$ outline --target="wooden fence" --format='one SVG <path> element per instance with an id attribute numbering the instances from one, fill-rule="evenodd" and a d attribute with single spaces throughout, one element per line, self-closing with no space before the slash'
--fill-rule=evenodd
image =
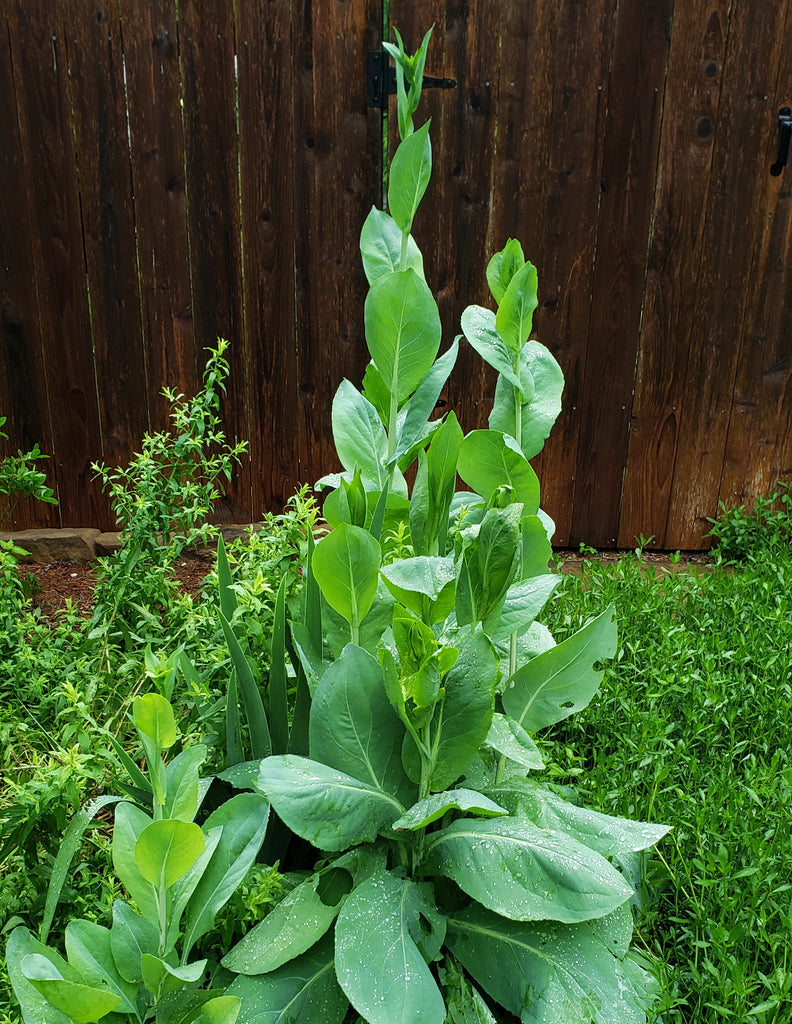
<path id="1" fill-rule="evenodd" d="M 14 525 L 113 525 L 89 464 L 124 464 L 146 430 L 165 426 L 164 384 L 190 394 L 198 387 L 205 346 L 221 335 L 231 339 L 232 376 L 223 412 L 229 437 L 250 439 L 250 457 L 235 478 L 221 517 L 242 521 L 281 507 L 296 485 L 335 468 L 330 432 L 331 397 L 344 375 L 358 383 L 367 358 L 362 328 L 366 283 L 357 257 L 357 234 L 369 208 L 382 199 L 382 112 L 366 105 L 366 53 L 382 47 L 382 0 L 51 0 L 0 0 L 0 300 L 0 414 L 8 415 L 9 450 L 41 443 L 61 506 L 18 506 Z M 465 304 L 486 301 L 484 271 L 489 253 L 517 235 L 541 274 L 535 334 L 552 349 L 566 373 L 565 410 L 536 466 L 561 545 L 629 546 L 641 532 L 663 548 L 700 548 L 719 501 L 747 502 L 792 473 L 789 309 L 792 290 L 792 168 L 771 176 L 778 149 L 778 110 L 792 102 L 792 0 L 527 0 L 505 4 L 476 0 L 390 0 L 390 20 L 414 46 L 430 23 L 436 24 L 426 72 L 456 79 L 457 90 L 427 92 L 424 112 L 433 117 L 434 177 L 415 227 L 450 342 Z M 467 430 L 485 423 L 494 381 L 467 349 L 443 397 Z"/>

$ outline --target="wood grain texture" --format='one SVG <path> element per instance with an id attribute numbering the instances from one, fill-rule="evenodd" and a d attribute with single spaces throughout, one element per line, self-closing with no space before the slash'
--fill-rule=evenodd
<path id="1" fill-rule="evenodd" d="M 144 345 L 141 340 L 140 305 L 133 199 L 129 185 L 131 173 L 120 26 L 116 0 L 71 0 L 63 6 L 66 14 L 66 49 L 70 78 L 80 86 L 72 91 L 74 137 L 78 169 L 87 283 L 90 298 L 91 328 L 96 378 L 102 385 L 97 391 L 105 464 L 126 465 L 149 426 Z"/>
<path id="2" fill-rule="evenodd" d="M 745 0 L 735 0 L 731 12 L 702 252 L 708 254 L 699 274 L 697 311 L 691 328 L 690 354 L 686 374 L 691 386 L 680 423 L 671 499 L 672 508 L 664 541 L 672 548 L 691 549 L 700 547 L 709 528 L 708 518 L 716 514 L 737 370 L 741 360 L 752 265 L 766 262 L 769 239 L 765 206 L 769 179 L 767 157 L 775 131 L 776 103 L 770 99 L 775 89 L 784 39 L 786 4 L 756 5 Z"/>
<path id="3" fill-rule="evenodd" d="M 638 534 L 655 535 L 654 545 L 665 548 L 669 519 L 673 517 L 671 494 L 680 422 L 693 383 L 687 376 L 689 351 L 698 314 L 700 265 L 713 257 L 704 247 L 704 229 L 711 174 L 731 0 L 713 0 L 695 5 L 676 4 L 667 76 L 664 110 L 635 389 L 618 540 L 620 546 L 630 546 Z"/>
<path id="4" fill-rule="evenodd" d="M 167 404 L 160 393 L 165 386 L 190 396 L 199 389 L 192 308 L 179 64 L 176 13 L 172 0 L 128 4 L 119 0 L 126 71 L 126 87 L 131 147 L 131 185 L 134 197 L 141 313 L 141 329 L 147 380 L 147 401 L 153 430 L 163 430 L 167 425 Z"/>
<path id="5" fill-rule="evenodd" d="M 205 0 L 184 0 L 179 5 L 179 48 L 182 77 L 187 205 L 193 321 L 199 372 L 205 361 L 205 350 L 221 336 L 231 343 L 227 356 L 231 369 L 222 409 L 226 437 L 231 444 L 250 438 L 246 347 L 244 331 L 240 209 L 233 6 Z M 246 456 L 227 489 L 228 495 L 217 507 L 218 518 L 234 522 L 242 521 L 251 508 L 251 462 Z"/>
<path id="6" fill-rule="evenodd" d="M 33 275 L 36 283 L 43 358 L 49 369 L 49 405 L 51 414 L 54 466 L 61 506 L 62 526 L 109 523 L 106 500 L 92 483 L 91 461 L 103 455 L 92 345 L 80 209 L 77 167 L 75 161 L 67 63 L 66 31 L 61 8 L 20 3 L 10 5 L 14 15 L 9 27 L 18 104 L 21 149 L 25 175 L 31 189 L 30 221 L 33 244 Z"/>
<path id="7" fill-rule="evenodd" d="M 619 0 L 602 175 L 595 269 L 592 284 L 592 303 L 588 330 L 590 338 L 582 395 L 573 513 L 570 541 L 613 547 L 618 534 L 619 514 L 645 274 L 646 255 L 655 178 L 673 0 Z"/>
<path id="8" fill-rule="evenodd" d="M 778 154 L 778 133 L 771 128 L 779 107 L 792 106 L 792 70 L 788 58 L 792 41 L 792 4 L 787 2 L 785 31 L 779 54 L 778 76 L 768 101 L 770 129 L 763 161 L 758 164 L 752 183 L 761 196 L 758 223 L 762 238 L 755 251 L 762 258 L 754 259 L 747 288 L 747 303 L 739 362 L 737 369 L 718 499 L 728 506 L 752 504 L 759 495 L 771 493 L 779 480 L 792 480 L 792 338 L 789 327 L 789 312 L 792 307 L 792 172 L 789 166 L 776 178 L 768 173 Z"/>
<path id="9" fill-rule="evenodd" d="M 583 393 L 588 351 L 595 343 L 588 331 L 595 260 L 603 159 L 615 25 L 615 0 L 594 0 L 584 3 L 569 0 L 559 6 L 553 47 L 555 72 L 549 130 L 547 168 L 547 202 L 536 227 L 542 234 L 539 270 L 539 306 L 534 317 L 536 337 L 549 347 L 566 374 L 562 412 L 544 448 L 534 463 L 542 485 L 542 505 L 556 523 L 555 543 L 562 545 L 570 543 Z M 522 158 L 527 162 L 533 159 L 529 144 Z M 534 230 L 529 223 L 522 230 Z"/>
<path id="10" fill-rule="evenodd" d="M 29 199 L 20 143 L 15 84 L 7 21 L 4 16 L 0 21 L 0 121 L 0 179 L 3 183 L 0 193 L 0 414 L 8 420 L 1 430 L 9 436 L 9 441 L 0 440 L 0 457 L 31 450 L 37 442 L 45 453 L 52 453 L 53 441 L 49 415 L 47 377 L 41 346 L 29 211 Z M 58 510 L 51 505 L 26 501 L 13 506 L 5 496 L 0 496 L 0 520 L 6 529 L 59 526 Z M 50 486 L 56 484 L 50 461 L 39 465 L 48 475 Z"/>
<path id="11" fill-rule="evenodd" d="M 328 0 L 319 5 L 306 4 L 293 8 L 298 43 L 295 56 L 296 92 L 295 248 L 300 416 L 300 479 L 309 482 L 338 468 L 331 433 L 331 406 L 336 389 L 345 376 L 359 386 L 368 357 L 363 330 L 363 307 L 368 287 L 359 256 L 359 234 L 367 213 L 381 195 L 381 113 L 366 107 L 366 53 L 378 47 L 381 40 L 381 6 L 373 0 Z"/>
<path id="12" fill-rule="evenodd" d="M 244 254 L 244 302 L 251 433 L 252 494 L 254 517 L 267 509 L 280 511 L 299 483 L 299 403 L 295 311 L 294 244 L 296 223 L 294 181 L 295 148 L 293 53 L 294 44 L 289 4 L 258 1 L 238 4 L 236 29 L 239 74 L 240 168 Z"/>

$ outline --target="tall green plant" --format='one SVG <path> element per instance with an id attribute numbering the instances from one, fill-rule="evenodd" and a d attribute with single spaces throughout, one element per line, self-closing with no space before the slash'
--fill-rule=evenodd
<path id="1" fill-rule="evenodd" d="M 52 504 L 58 503 L 52 489 L 46 485 L 46 474 L 36 468 L 35 463 L 47 458 L 36 444 L 28 453 L 18 450 L 16 455 L 8 455 L 0 460 L 0 495 L 8 496 L 11 500 L 11 504 L 0 520 L 0 526 L 11 523 L 15 506 L 21 497 L 29 497 Z M 2 429 L 7 420 L 6 416 L 0 416 L 0 439 L 7 440 L 8 436 Z"/>

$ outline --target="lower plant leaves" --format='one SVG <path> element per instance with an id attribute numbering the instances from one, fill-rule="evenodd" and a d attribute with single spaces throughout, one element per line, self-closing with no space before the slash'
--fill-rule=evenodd
<path id="1" fill-rule="evenodd" d="M 106 987 L 120 999 L 115 1011 L 138 1017 L 136 1003 L 137 985 L 126 981 L 119 972 L 112 950 L 111 931 L 89 920 L 73 920 L 67 926 L 65 932 L 65 943 L 69 964 L 78 971 L 84 982 L 96 988 L 102 989 Z"/>
<path id="2" fill-rule="evenodd" d="M 627 854 L 645 850 L 653 846 L 671 830 L 670 826 L 650 824 L 608 815 L 583 807 L 563 798 L 546 785 L 528 780 L 515 779 L 488 788 L 488 793 L 495 799 L 501 799 L 512 814 L 524 815 L 541 828 L 549 830 L 560 830 L 604 856 L 621 858 Z"/>
<path id="3" fill-rule="evenodd" d="M 220 1003 L 220 1009 L 231 1010 L 228 1000 L 233 999 L 239 1005 L 238 997 L 224 995 L 222 989 L 183 989 L 179 991 L 167 993 L 158 1000 L 156 1010 L 156 1024 L 207 1024 L 207 1018 L 201 1014 L 203 1007 L 210 1004 L 223 999 L 226 1004 Z M 209 1017 L 209 1024 L 233 1024 L 236 1019 L 229 1014 L 225 1016 Z"/>
<path id="4" fill-rule="evenodd" d="M 618 958 L 614 957 L 596 930 L 596 922 L 573 925 L 520 923 L 505 920 L 479 907 L 472 906 L 449 919 L 448 944 L 456 957 L 479 984 L 499 1003 L 527 1024 L 645 1024 L 646 1019 L 628 975 Z"/>
<path id="5" fill-rule="evenodd" d="M 552 556 L 551 540 L 555 532 L 555 525 L 540 508 L 536 516 L 525 516 L 521 522 L 522 540 L 522 553 L 521 576 L 526 579 L 549 574 L 549 562 Z"/>
<path id="6" fill-rule="evenodd" d="M 431 622 L 444 620 L 453 608 L 456 570 L 452 556 L 442 557 L 417 556 L 400 560 L 383 568 L 381 572 L 387 586 L 397 601 L 421 618 L 440 600 L 440 605 Z"/>
<path id="7" fill-rule="evenodd" d="M 141 967 L 145 986 L 157 999 L 170 992 L 178 992 L 186 986 L 194 984 L 202 978 L 208 961 L 203 960 L 181 966 L 175 967 L 156 955 L 144 954 L 141 959 Z"/>
<path id="8" fill-rule="evenodd" d="M 241 1008 L 241 1001 L 237 996 L 221 995 L 213 998 L 204 1003 L 199 1016 L 195 1018 L 194 1024 L 236 1024 Z"/>
<path id="9" fill-rule="evenodd" d="M 239 975 L 226 990 L 226 995 L 237 996 L 241 1001 L 241 1008 L 236 1024 L 341 1024 L 348 1008 L 348 1000 L 339 986 L 335 972 L 332 934 L 328 934 L 306 953 L 268 974 L 252 976 Z"/>
<path id="10" fill-rule="evenodd" d="M 522 635 L 528 630 L 558 584 L 561 576 L 544 573 L 512 584 L 507 590 L 505 600 L 491 633 L 487 622 L 484 627 L 495 642 L 502 640 L 513 634 Z"/>
<path id="11" fill-rule="evenodd" d="M 384 872 L 359 885 L 347 899 L 336 923 L 336 972 L 341 986 L 352 1004 L 369 1024 L 444 1024 L 446 1013 L 444 1002 L 417 942 L 429 931 L 436 931 L 438 913 L 431 898 L 429 887 Z"/>
<path id="12" fill-rule="evenodd" d="M 514 501 L 524 505 L 524 515 L 536 515 L 539 505 L 539 482 L 537 476 L 513 438 L 493 430 L 474 430 L 463 439 L 459 455 L 458 472 L 462 479 L 488 502 L 498 488 L 505 485 L 513 489 Z"/>
<path id="13" fill-rule="evenodd" d="M 507 810 L 477 791 L 461 788 L 434 794 L 410 807 L 407 812 L 394 822 L 391 827 L 394 831 L 407 830 L 415 831 L 437 820 L 450 810 L 457 810 L 481 817 L 491 817 L 509 814 Z"/>
<path id="14" fill-rule="evenodd" d="M 143 916 L 150 920 L 157 920 L 158 910 L 155 888 L 142 874 L 134 855 L 135 846 L 139 837 L 152 820 L 147 814 L 131 803 L 123 802 L 118 805 L 115 812 L 112 847 L 112 860 L 114 869 L 129 896 L 137 906 Z"/>
<path id="15" fill-rule="evenodd" d="M 204 832 L 222 825 L 222 835 L 187 904 L 182 950 L 182 957 L 187 958 L 196 940 L 211 929 L 216 914 L 225 904 L 242 881 L 255 860 L 263 842 L 269 816 L 269 802 L 263 797 L 254 793 L 241 793 L 224 802 L 204 823 Z"/>
<path id="16" fill-rule="evenodd" d="M 141 958 L 144 953 L 155 954 L 158 947 L 158 931 L 154 924 L 134 911 L 129 905 L 117 899 L 113 905 L 113 923 L 110 933 L 110 943 L 112 955 L 120 974 L 125 981 L 137 984 L 142 980 Z"/>
<path id="17" fill-rule="evenodd" d="M 398 800 L 381 790 L 317 762 L 293 755 L 267 757 L 261 764 L 258 786 L 269 798 L 277 814 L 291 830 L 320 849 L 328 851 L 340 851 L 358 843 L 372 841 L 381 829 L 388 825 L 405 811 Z"/>
<path id="18" fill-rule="evenodd" d="M 525 818 L 506 817 L 487 820 L 466 819 L 456 821 L 446 828 L 427 836 L 423 869 L 450 877 L 471 897 L 495 912 L 513 920 L 550 920 L 573 923 L 603 916 L 631 898 L 633 890 L 614 867 L 600 855 L 564 833 L 552 833 L 539 828 Z"/>
<path id="19" fill-rule="evenodd" d="M 197 824 L 176 819 L 162 819 L 152 822 L 142 831 L 135 845 L 134 854 L 138 867 L 145 880 L 155 886 L 167 889 L 186 874 L 204 850 L 205 843 L 203 834 Z"/>
<path id="20" fill-rule="evenodd" d="M 328 604 L 346 620 L 355 631 L 370 609 L 377 591 L 381 555 L 379 545 L 365 529 L 342 523 L 317 544 L 312 558 L 312 569 L 317 582 Z"/>
<path id="21" fill-rule="evenodd" d="M 497 1024 L 485 1001 L 459 968 L 451 957 L 446 957 L 443 965 L 439 967 L 438 972 L 447 1008 L 447 1016 L 445 1024 Z"/>
<path id="22" fill-rule="evenodd" d="M 545 767 L 540 752 L 533 740 L 517 722 L 503 715 L 496 713 L 493 717 L 490 729 L 484 743 L 503 756 L 531 770 L 539 770 Z M 514 809 L 510 806 L 509 813 L 515 813 Z"/>
<path id="23" fill-rule="evenodd" d="M 343 379 L 337 390 L 332 405 L 332 430 L 338 457 L 347 473 L 361 472 L 364 486 L 368 490 L 381 490 L 388 475 L 383 463 L 387 453 L 388 443 L 384 428 L 375 408 L 354 386 L 349 380 Z"/>
<path id="24" fill-rule="evenodd" d="M 199 769 L 206 757 L 207 749 L 204 744 L 195 744 L 181 752 L 166 766 L 166 791 L 163 809 L 163 818 L 177 818 L 186 822 L 192 822 L 198 809 L 199 797 Z"/>
<path id="25" fill-rule="evenodd" d="M 604 672 L 593 667 L 598 660 L 612 658 L 616 652 L 617 637 L 613 606 L 609 606 L 605 611 L 572 636 L 531 660 L 517 671 L 508 681 L 502 693 L 504 710 L 526 730 L 533 732 L 558 722 L 587 706 L 599 687 Z"/>
<path id="26" fill-rule="evenodd" d="M 378 661 L 364 650 L 350 644 L 346 646 L 340 657 L 329 666 L 317 687 L 310 712 L 309 749 L 311 759 L 343 772 L 391 795 L 401 803 L 415 799 L 415 788 L 405 774 L 401 762 L 401 750 L 405 729 L 389 702 L 385 692 L 382 669 Z"/>
<path id="27" fill-rule="evenodd" d="M 435 792 L 444 790 L 462 776 L 474 759 L 490 728 L 494 706 L 494 696 L 498 670 L 496 658 L 482 629 L 478 627 L 453 640 L 459 651 L 458 660 L 444 678 L 445 697 L 432 725 L 433 731 L 434 763 L 430 780 L 430 789 Z"/>
<path id="28" fill-rule="evenodd" d="M 310 949 L 330 928 L 342 905 L 343 897 L 328 902 L 316 889 L 321 877 L 316 874 L 298 885 L 259 922 L 222 960 L 222 965 L 236 974 L 255 975 L 271 972 Z M 352 888 L 352 877 L 348 871 L 339 871 L 347 880 L 346 892 Z"/>
<path id="29" fill-rule="evenodd" d="M 78 981 L 78 976 L 61 957 L 38 940 L 24 927 L 18 926 L 11 933 L 8 939 L 5 952 L 5 963 L 14 993 L 23 1013 L 23 1018 L 26 1024 L 70 1024 L 70 1018 L 50 1003 L 26 978 L 21 967 L 22 961 L 29 955 L 38 954 L 46 957 L 57 966 L 63 976 Z"/>
<path id="30" fill-rule="evenodd" d="M 68 1020 L 81 1024 L 93 1024 L 117 1008 L 120 1002 L 119 996 L 105 988 L 98 988 L 64 979 L 60 971 L 51 961 L 47 955 L 33 953 L 23 957 L 21 963 L 22 973 L 31 986 L 43 996 L 50 1005 L 68 1016 Z"/>

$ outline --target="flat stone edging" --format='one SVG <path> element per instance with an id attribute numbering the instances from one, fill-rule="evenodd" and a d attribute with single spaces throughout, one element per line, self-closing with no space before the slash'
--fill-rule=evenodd
<path id="1" fill-rule="evenodd" d="M 65 528 L 61 529 L 32 529 L 15 532 L 0 532 L 0 540 L 10 540 L 29 554 L 19 560 L 24 563 L 49 564 L 59 562 L 89 562 L 114 553 L 122 546 L 119 532 L 105 532 L 90 528 Z M 258 524 L 227 524 L 218 528 L 226 543 L 259 529 Z"/>

